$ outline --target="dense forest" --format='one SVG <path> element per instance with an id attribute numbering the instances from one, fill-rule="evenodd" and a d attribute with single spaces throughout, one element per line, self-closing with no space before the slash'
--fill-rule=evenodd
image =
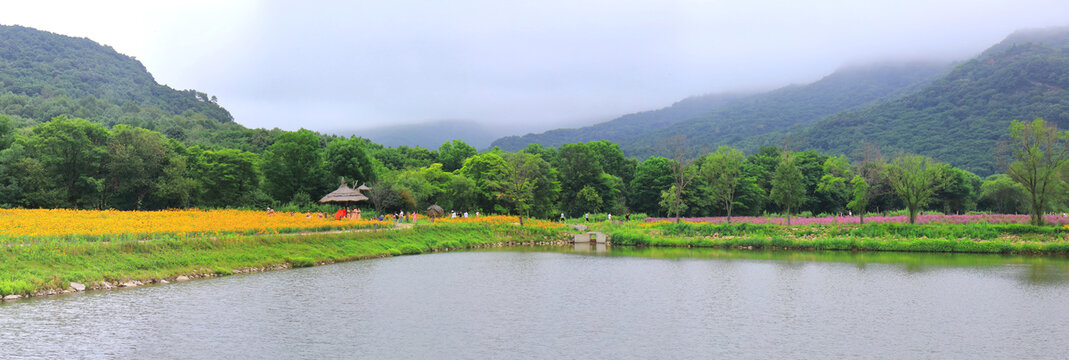
<path id="1" fill-rule="evenodd" d="M 608 140 L 565 142 L 558 146 L 531 144 L 509 152 L 497 147 L 482 152 L 460 140 L 447 141 L 435 149 L 401 146 L 389 147 L 358 137 L 329 135 L 306 130 L 292 131 L 247 129 L 238 124 L 210 96 L 196 91 L 177 91 L 157 84 L 139 62 L 93 42 L 19 27 L 1 27 L 0 45 L 6 48 L 0 60 L 0 206 L 38 208 L 155 209 L 197 207 L 312 208 L 318 198 L 337 187 L 340 179 L 371 185 L 369 206 L 384 212 L 419 211 L 434 203 L 450 209 L 549 217 L 565 213 L 574 217 L 589 212 L 701 215 L 756 215 L 788 211 L 816 214 L 845 214 L 862 178 L 866 192 L 861 209 L 876 212 L 900 209 L 905 205 L 893 191 L 896 165 L 871 141 L 855 159 L 811 150 L 792 152 L 778 146 L 761 146 L 744 152 L 727 147 L 707 151 L 687 137 L 677 137 L 672 157 L 649 156 L 641 160 L 626 156 L 621 146 Z M 856 83 L 845 72 L 812 85 L 835 97 L 820 98 L 794 87 L 780 90 L 767 98 L 703 97 L 684 101 L 668 109 L 623 118 L 622 135 L 652 121 L 662 127 L 686 123 L 674 121 L 715 107 L 723 115 L 730 109 L 748 109 L 775 128 L 790 126 L 781 112 L 789 110 L 812 118 L 826 109 L 856 107 L 922 83 L 938 66 L 921 71 L 915 66 L 905 70 L 885 70 L 882 88 Z M 941 175 L 926 209 L 956 213 L 979 210 L 1008 213 L 1027 211 L 1023 187 L 1006 175 L 979 176 L 945 163 L 931 162 Z M 1025 94 L 1037 82 L 1048 88 L 1065 86 L 1059 63 L 1049 63 L 1044 55 L 1064 53 L 1039 45 L 1015 46 L 961 66 L 924 89 L 966 87 L 975 71 L 993 71 L 981 65 L 1009 62 L 1051 73 L 1050 78 L 1024 78 L 1013 94 Z M 1060 181 L 1046 210 L 1065 210 L 1067 192 Z M 724 198 L 724 179 L 732 179 L 731 196 Z M 847 100 L 845 93 L 867 93 L 862 99 Z M 990 137 L 1008 136 L 1008 123 Z M 768 105 L 776 101 L 793 102 L 795 108 Z M 926 98 L 941 101 L 935 91 Z M 869 70 L 863 78 L 879 78 Z M 756 130 L 738 128 L 740 134 Z"/>
<path id="2" fill-rule="evenodd" d="M 719 200 L 718 170 L 727 168 L 720 157 L 726 151 L 737 153 L 737 191 L 731 202 L 734 215 L 758 215 L 786 210 L 775 198 L 775 180 L 785 154 L 779 147 L 765 147 L 750 156 L 726 147 L 692 160 L 651 157 L 641 162 L 625 156 L 617 144 L 605 141 L 565 144 L 558 148 L 533 145 L 514 153 L 497 149 L 481 152 L 460 140 L 448 141 L 435 150 L 405 147 L 387 148 L 357 137 L 343 138 L 305 130 L 278 133 L 262 153 L 219 147 L 188 146 L 159 132 L 120 124 L 109 130 L 103 124 L 62 116 L 20 132 L 13 129 L 9 117 L 0 118 L 0 205 L 9 207 L 153 209 L 194 207 L 313 208 L 315 200 L 336 187 L 340 178 L 371 185 L 369 205 L 380 211 L 421 211 L 435 202 L 448 209 L 549 217 L 562 212 L 574 217 L 589 212 L 665 214 L 677 208 L 686 216 L 724 215 L 726 208 Z M 846 214 L 853 189 L 849 183 L 856 175 L 864 178 L 871 194 L 864 209 L 874 212 L 900 209 L 904 206 L 891 189 L 894 178 L 889 171 L 893 166 L 876 151 L 859 163 L 809 150 L 790 154 L 792 166 L 798 170 L 801 192 L 792 211 L 819 214 Z M 945 164 L 938 164 L 945 176 L 926 208 L 956 214 L 970 211 L 1027 212 L 1023 187 L 1002 174 L 983 178 Z M 670 203 L 678 178 L 685 175 L 692 178 L 679 192 L 683 209 Z M 1065 210 L 1064 188 L 1048 205 L 1051 210 Z"/>

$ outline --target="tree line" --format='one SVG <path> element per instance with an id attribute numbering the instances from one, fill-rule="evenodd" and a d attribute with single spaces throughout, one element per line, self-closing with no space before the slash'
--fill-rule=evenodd
<path id="1" fill-rule="evenodd" d="M 82 119 L 61 116 L 30 127 L 17 128 L 9 118 L 0 115 L 0 206 L 37 208 L 154 209 L 197 207 L 311 207 L 315 200 L 337 187 L 340 178 L 371 186 L 369 205 L 382 212 L 421 211 L 433 204 L 460 211 L 516 214 L 546 218 L 562 213 L 575 217 L 587 213 L 642 213 L 654 216 L 698 216 L 784 214 L 859 214 L 907 209 L 913 217 L 918 211 L 1024 213 L 1036 208 L 1046 211 L 1066 211 L 1068 200 L 1066 162 L 1038 164 L 1058 151 L 1068 141 L 1065 135 L 1038 119 L 1032 124 L 1016 122 L 1012 125 L 1013 151 L 1007 152 L 1008 172 L 984 178 L 923 156 L 905 155 L 887 160 L 872 146 L 859 161 L 809 150 L 794 153 L 786 147 L 764 147 L 750 155 L 726 146 L 696 158 L 652 156 L 642 161 L 626 157 L 617 144 L 602 140 L 551 147 L 533 144 L 513 153 L 496 148 L 481 152 L 458 139 L 443 144 L 436 150 L 413 147 L 385 147 L 362 138 L 325 135 L 306 130 L 266 132 L 262 153 L 211 145 L 189 146 L 162 133 L 124 124 L 108 127 Z M 1027 179 L 1037 168 L 1046 171 L 1045 179 Z"/>

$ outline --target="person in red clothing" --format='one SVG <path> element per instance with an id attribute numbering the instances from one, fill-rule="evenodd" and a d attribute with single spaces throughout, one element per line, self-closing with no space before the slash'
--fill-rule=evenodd
<path id="1" fill-rule="evenodd" d="M 347 215 L 346 209 L 344 208 L 340 208 L 336 213 L 334 217 L 335 220 L 341 220 L 341 219 L 346 217 Z"/>

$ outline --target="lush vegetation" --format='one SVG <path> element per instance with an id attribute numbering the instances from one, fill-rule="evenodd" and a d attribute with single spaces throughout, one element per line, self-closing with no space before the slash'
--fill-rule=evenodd
<path id="1" fill-rule="evenodd" d="M 562 240 L 562 226 L 518 226 L 496 222 L 450 222 L 399 230 L 300 235 L 237 235 L 231 234 L 207 237 L 161 236 L 153 239 L 103 242 L 44 240 L 16 244 L 4 243 L 0 247 L 0 260 L 5 266 L 0 269 L 0 296 L 11 294 L 36 294 L 42 290 L 66 290 L 71 282 L 79 282 L 91 287 L 101 281 L 115 284 L 134 280 L 151 283 L 161 280 L 174 280 L 177 276 L 210 274 L 227 275 L 239 271 L 276 268 L 280 266 L 301 267 L 324 263 L 482 246 L 497 243 L 526 243 Z"/>
<path id="2" fill-rule="evenodd" d="M 1063 128 L 1069 127 L 1069 78 L 1065 74 L 1069 73 L 1069 30 L 1062 29 L 1045 37 L 1028 37 L 1028 33 L 1016 34 L 978 57 L 957 66 L 953 71 L 918 92 L 887 103 L 858 111 L 841 113 L 827 118 L 806 129 L 796 132 L 793 137 L 806 147 L 820 149 L 834 153 L 858 154 L 867 142 L 891 152 L 901 151 L 926 155 L 938 160 L 955 164 L 967 170 L 984 175 L 1006 171 L 1000 165 L 994 149 L 998 143 L 1010 139 L 1006 130 L 1012 120 L 1024 120 L 1040 117 Z"/>
<path id="3" fill-rule="evenodd" d="M 937 224 L 913 225 L 898 223 L 873 223 L 861 225 L 847 225 L 843 224 L 825 225 L 786 226 L 775 224 L 725 223 L 656 222 L 643 224 L 601 225 L 610 233 L 614 245 L 775 249 L 877 251 L 932 252 L 1059 254 L 1069 252 L 1069 227 L 1038 227 L 1020 224 Z"/>

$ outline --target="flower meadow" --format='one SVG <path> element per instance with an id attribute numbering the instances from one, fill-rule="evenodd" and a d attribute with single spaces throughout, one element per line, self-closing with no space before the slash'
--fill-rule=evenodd
<path id="1" fill-rule="evenodd" d="M 446 224 L 473 224 L 502 225 L 517 224 L 521 221 L 518 216 L 498 215 L 488 215 L 490 216 L 468 217 L 467 218 L 461 217 L 453 218 L 445 217 L 437 219 L 435 223 Z M 529 218 L 524 219 L 524 226 L 531 227 L 549 229 L 561 229 L 565 227 L 561 223 Z"/>
<path id="2" fill-rule="evenodd" d="M 995 214 L 955 215 L 943 215 L 919 215 L 916 223 L 923 224 L 1029 224 L 1029 215 Z M 845 224 L 860 224 L 860 219 L 856 216 L 834 216 L 830 217 L 791 217 L 791 225 L 822 225 Z M 784 217 L 756 217 L 732 216 L 732 223 L 768 224 L 776 224 L 785 225 L 788 220 Z M 875 216 L 864 218 L 865 223 L 908 223 L 909 216 Z M 1048 224 L 1060 226 L 1069 226 L 1069 217 L 1062 215 L 1045 215 L 1044 218 Z M 684 221 L 695 223 L 727 223 L 727 217 L 700 217 L 698 218 L 684 218 Z M 674 218 L 647 218 L 648 223 L 673 222 Z"/>
<path id="3" fill-rule="evenodd" d="M 280 233 L 302 231 L 342 230 L 389 226 L 389 223 L 372 220 L 352 220 L 336 221 L 329 217 L 323 218 L 316 216 L 307 217 L 302 213 L 278 213 L 271 215 L 261 211 L 235 210 L 176 210 L 154 211 L 80 210 L 52 209 L 0 209 L 0 239 L 41 238 L 79 238 L 104 240 L 134 238 L 143 238 L 150 235 L 180 235 L 257 234 Z"/>

